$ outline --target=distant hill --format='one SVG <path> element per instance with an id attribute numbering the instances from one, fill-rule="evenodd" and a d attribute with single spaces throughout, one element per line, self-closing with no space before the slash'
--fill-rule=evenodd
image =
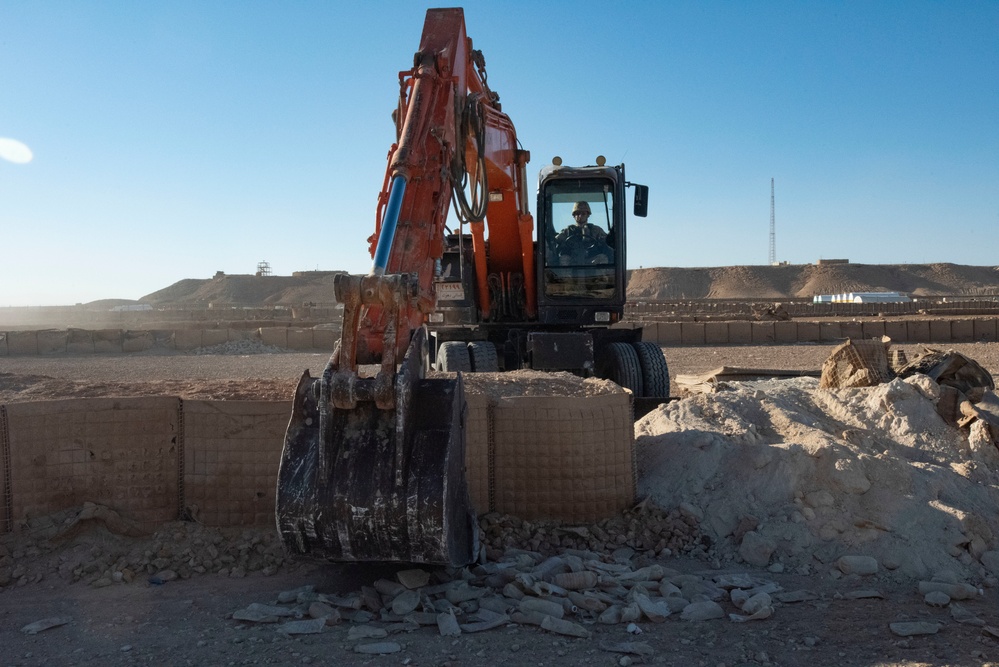
<path id="1" fill-rule="evenodd" d="M 632 271 L 627 294 L 631 300 L 734 299 L 751 298 L 774 300 L 811 297 L 815 295 L 854 292 L 896 291 L 913 296 L 937 296 L 999 294 L 999 267 L 980 267 L 945 263 L 888 265 L 831 264 L 740 266 L 704 268 L 651 268 Z"/>
<path id="2" fill-rule="evenodd" d="M 325 304 L 334 304 L 333 279 L 337 272 L 304 272 L 290 276 L 219 275 L 211 279 L 184 279 L 170 286 L 142 297 L 139 301 L 153 305 L 206 305 L 211 303 L 247 306 L 271 306 L 278 305 L 299 306 L 306 303 Z"/>
<path id="3" fill-rule="evenodd" d="M 817 294 L 866 291 L 897 291 L 914 296 L 938 296 L 999 294 L 999 267 L 981 267 L 945 263 L 889 265 L 830 264 L 685 268 L 668 267 L 640 269 L 631 272 L 628 294 L 631 300 L 744 299 L 775 300 L 812 297 Z M 186 279 L 141 298 L 140 302 L 155 305 L 206 305 L 210 303 L 252 306 L 298 306 L 305 303 L 330 304 L 334 302 L 333 277 L 336 272 L 304 272 L 289 276 L 221 275 L 211 279 Z"/>

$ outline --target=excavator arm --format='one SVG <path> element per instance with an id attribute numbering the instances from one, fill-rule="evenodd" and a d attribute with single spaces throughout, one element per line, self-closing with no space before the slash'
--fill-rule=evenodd
<path id="1" fill-rule="evenodd" d="M 397 327 L 396 347 L 400 352 L 408 345 L 410 332 L 421 326 L 437 303 L 433 288 L 436 264 L 443 254 L 443 238 L 453 194 L 457 216 L 470 224 L 480 289 L 477 299 L 485 320 L 491 309 L 486 277 L 489 272 L 518 272 L 524 276 L 529 314 L 536 312 L 534 292 L 533 220 L 528 209 L 526 166 L 530 153 L 519 149 L 513 122 L 502 112 L 498 95 L 488 88 L 484 58 L 466 35 L 462 9 L 430 9 L 427 16 L 419 50 L 414 57 L 414 69 L 400 73 L 400 99 L 395 113 L 397 141 L 390 150 L 385 182 L 379 197 L 375 234 L 369 239 L 373 261 L 372 274 L 415 274 L 418 294 L 414 305 Z M 357 356 L 370 361 L 378 357 L 387 321 L 372 316 L 370 326 L 363 325 Z M 471 203 L 465 193 L 465 180 L 472 184 Z M 487 225 L 490 248 L 487 258 L 485 243 Z"/>
<path id="2" fill-rule="evenodd" d="M 369 238 L 373 264 L 368 276 L 338 275 L 334 283 L 335 295 L 344 308 L 341 338 L 321 378 L 312 378 L 306 370 L 297 388 L 278 478 L 276 517 L 279 533 L 291 551 L 336 560 L 391 560 L 459 565 L 473 560 L 477 531 L 464 477 L 464 396 L 460 379 L 424 379 L 429 354 L 424 322 L 437 303 L 433 284 L 442 257 L 448 212 L 454 199 L 458 218 L 470 224 L 479 289 L 478 305 L 485 320 L 491 309 L 486 274 L 522 275 L 529 313 L 534 313 L 533 220 L 527 208 L 526 179 L 528 152 L 518 149 L 515 129 L 486 82 L 485 61 L 466 35 L 462 9 L 430 9 L 412 69 L 400 73 L 400 99 L 395 113 L 396 140 L 389 152 L 385 179 L 378 201 L 375 233 Z M 375 376 L 362 374 L 362 366 L 378 365 Z"/>

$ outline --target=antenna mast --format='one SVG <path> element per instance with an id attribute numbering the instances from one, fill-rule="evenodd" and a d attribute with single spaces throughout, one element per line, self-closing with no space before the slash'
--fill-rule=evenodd
<path id="1" fill-rule="evenodd" d="M 774 186 L 774 179 L 771 177 L 771 192 L 770 215 L 769 248 L 769 265 L 777 265 L 775 239 Z"/>

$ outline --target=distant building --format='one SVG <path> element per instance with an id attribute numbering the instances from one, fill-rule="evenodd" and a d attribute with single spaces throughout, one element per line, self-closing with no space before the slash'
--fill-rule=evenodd
<path id="1" fill-rule="evenodd" d="M 813 303 L 907 303 L 911 301 L 909 296 L 896 292 L 853 292 L 839 294 L 817 295 L 813 296 Z"/>

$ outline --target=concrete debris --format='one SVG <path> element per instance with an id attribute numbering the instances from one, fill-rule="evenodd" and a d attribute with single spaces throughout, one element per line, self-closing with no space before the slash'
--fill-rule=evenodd
<path id="1" fill-rule="evenodd" d="M 324 602 L 317 601 L 309 604 L 307 613 L 310 618 L 318 619 L 320 618 L 325 620 L 326 625 L 330 626 L 338 624 L 342 619 L 340 612 L 334 607 L 329 604 Z"/>
<path id="2" fill-rule="evenodd" d="M 239 620 L 246 620 L 258 622 L 275 622 L 273 621 L 264 621 L 259 619 L 289 617 L 302 618 L 304 614 L 299 609 L 259 603 L 252 603 L 246 608 L 233 613 L 233 618 Z"/>
<path id="3" fill-rule="evenodd" d="M 684 608 L 681 613 L 681 619 L 685 621 L 704 621 L 714 619 L 723 618 L 725 613 L 721 606 L 715 602 L 708 600 L 691 603 Z"/>
<path id="4" fill-rule="evenodd" d="M 896 635 L 904 637 L 935 634 L 941 629 L 941 624 L 930 622 L 918 622 L 898 622 L 889 624 L 890 630 Z"/>
<path id="5" fill-rule="evenodd" d="M 796 590 L 784 593 L 778 593 L 775 597 L 779 602 L 790 604 L 819 599 L 818 595 L 810 591 L 802 590 Z"/>
<path id="6" fill-rule="evenodd" d="M 20 632 L 27 634 L 33 635 L 46 630 L 68 624 L 73 620 L 69 617 L 52 617 L 36 621 L 22 627 Z"/>
<path id="7" fill-rule="evenodd" d="M 402 646 L 395 642 L 378 642 L 374 643 L 355 645 L 354 650 L 356 653 L 372 655 L 382 655 L 396 653 L 402 651 Z"/>
<path id="8" fill-rule="evenodd" d="M 400 616 L 404 616 L 416 610 L 421 602 L 421 596 L 416 590 L 406 590 L 396 596 L 392 601 L 391 606 L 392 612 Z"/>
<path id="9" fill-rule="evenodd" d="M 945 594 L 954 600 L 967 600 L 972 599 L 978 596 L 979 592 L 977 588 L 969 584 L 961 583 L 951 583 L 939 581 L 920 581 L 918 585 L 919 594 L 925 595 L 932 592 L 939 592 Z"/>
<path id="10" fill-rule="evenodd" d="M 396 573 L 396 577 L 401 585 L 408 589 L 415 589 L 428 585 L 430 578 L 430 572 L 422 569 L 408 569 Z"/>
<path id="11" fill-rule="evenodd" d="M 265 344 L 261 339 L 248 338 L 243 340 L 229 341 L 215 345 L 201 347 L 191 350 L 188 354 L 197 355 L 238 355 L 269 354 L 285 352 L 283 348 Z"/>
<path id="12" fill-rule="evenodd" d="M 843 599 L 853 600 L 864 599 L 884 599 L 884 595 L 879 591 L 871 589 L 863 589 L 861 590 L 855 590 L 846 592 L 842 596 Z"/>
<path id="13" fill-rule="evenodd" d="M 642 656 L 651 656 L 655 654 L 654 650 L 649 644 L 642 642 L 613 642 L 601 641 L 599 644 L 600 649 L 610 652 Z"/>
<path id="14" fill-rule="evenodd" d="M 348 629 L 347 638 L 351 641 L 355 641 L 365 639 L 378 639 L 387 637 L 387 632 L 385 629 L 366 625 L 356 625 Z"/>
<path id="15" fill-rule="evenodd" d="M 271 575 L 290 566 L 299 569 L 308 565 L 289 563 L 283 546 L 274 532 L 250 528 L 226 529 L 208 527 L 195 522 L 173 522 L 164 524 L 153 534 L 145 534 L 133 523 L 122 519 L 112 509 L 86 502 L 83 506 L 25 520 L 16 532 L 0 534 L 0 586 L 15 585 L 21 586 L 44 580 L 72 583 L 81 582 L 96 587 L 142 581 L 155 585 L 170 585 L 171 581 L 208 574 L 230 577 L 246 576 L 251 573 Z"/>
<path id="16" fill-rule="evenodd" d="M 504 613 L 497 613 L 481 607 L 475 614 L 470 615 L 470 623 L 460 624 L 461 632 L 472 633 L 491 630 L 506 624 L 510 622 L 510 617 Z"/>
<path id="17" fill-rule="evenodd" d="M 508 547 L 521 544 L 530 551 L 545 557 L 563 554 L 580 556 L 583 552 L 608 553 L 624 546 L 650 557 L 678 555 L 704 555 L 709 547 L 703 540 L 699 522 L 694 516 L 682 512 L 678 509 L 664 510 L 649 504 L 641 505 L 588 527 L 586 531 L 568 531 L 558 522 L 541 521 L 533 522 L 524 521 L 516 517 L 491 513 L 480 518 L 487 559 L 491 561 L 499 560 Z"/>
<path id="18" fill-rule="evenodd" d="M 840 572 L 847 575 L 854 574 L 860 576 L 864 576 L 876 574 L 878 570 L 878 563 L 876 559 L 868 556 L 849 555 L 845 555 L 836 560 L 836 565 Z"/>
<path id="19" fill-rule="evenodd" d="M 437 617 L 437 623 L 440 635 L 445 637 L 452 636 L 459 636 L 462 631 L 457 620 L 453 609 L 449 609 L 445 612 L 439 613 Z"/>
<path id="20" fill-rule="evenodd" d="M 951 616 L 955 622 L 960 623 L 978 626 L 985 626 L 985 621 L 977 617 L 968 609 L 957 603 L 953 603 L 950 607 Z"/>
<path id="21" fill-rule="evenodd" d="M 937 591 L 932 591 L 925 594 L 924 601 L 928 606 L 935 607 L 945 607 L 950 604 L 951 598 L 943 592 Z"/>
<path id="22" fill-rule="evenodd" d="M 540 627 L 545 630 L 558 634 L 568 636 L 587 639 L 591 637 L 591 633 L 580 625 L 570 621 L 549 616 L 545 616 L 541 623 Z"/>
<path id="23" fill-rule="evenodd" d="M 760 567 L 764 567 L 768 565 L 772 554 L 775 548 L 775 544 L 755 531 L 749 531 L 744 534 L 739 549 L 739 555 L 748 563 Z"/>
<path id="24" fill-rule="evenodd" d="M 286 622 L 277 627 L 277 631 L 283 634 L 290 635 L 315 634 L 322 632 L 326 624 L 324 619 L 312 619 Z"/>

